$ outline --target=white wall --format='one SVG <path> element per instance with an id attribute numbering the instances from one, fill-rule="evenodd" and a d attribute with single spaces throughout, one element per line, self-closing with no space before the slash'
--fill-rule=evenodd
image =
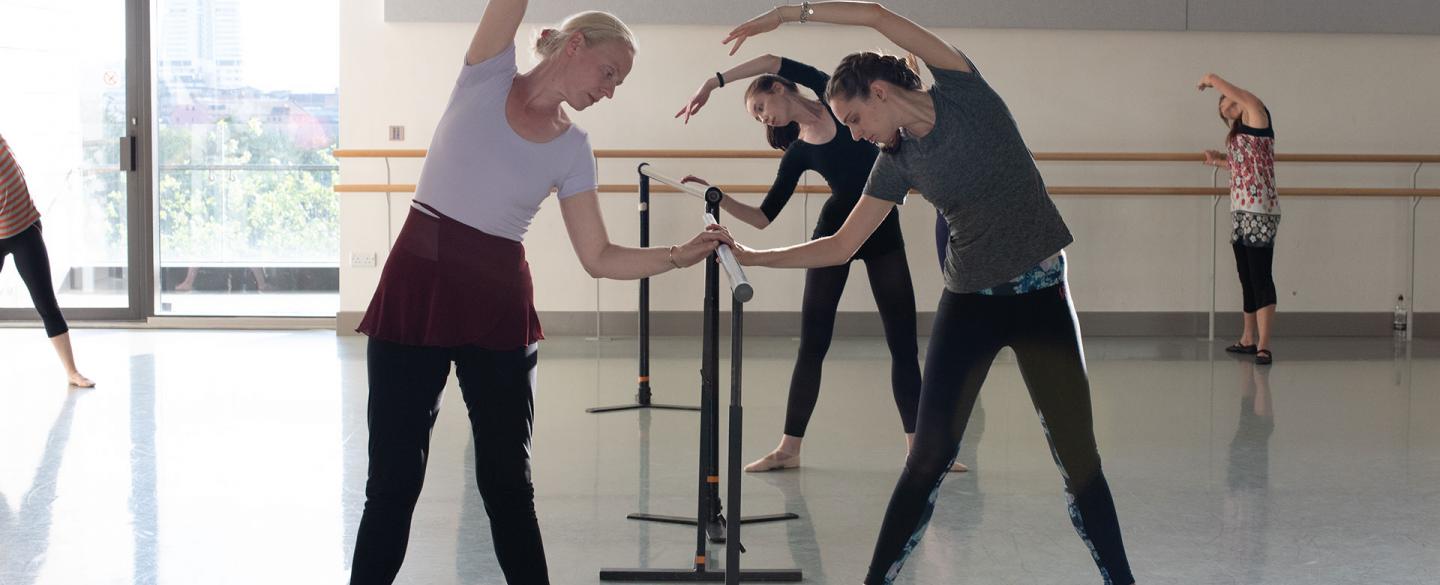
<path id="1" fill-rule="evenodd" d="M 1197 151 L 1221 146 L 1224 130 L 1215 113 L 1216 93 L 1198 94 L 1193 85 L 1206 71 L 1215 71 L 1259 94 L 1273 110 L 1281 152 L 1440 153 L 1440 36 L 973 30 L 947 29 L 940 33 L 968 53 L 1007 101 L 1034 151 Z M 740 88 L 724 88 L 687 128 L 670 117 L 712 72 L 767 51 L 830 68 L 849 51 L 895 48 L 869 30 L 790 24 L 780 31 L 747 42 L 741 55 L 730 59 L 719 43 L 726 27 L 636 26 L 641 45 L 635 68 L 615 99 L 573 116 L 591 135 L 595 148 L 764 148 L 761 128 L 743 114 Z M 1056 197 L 1077 241 L 1070 249 L 1072 285 L 1080 311 L 1203 311 L 1209 309 L 1210 201 L 1202 198 Z M 473 24 L 384 24 L 382 0 L 352 0 L 342 3 L 341 140 L 342 148 L 426 148 L 463 57 Z M 1387 311 L 1408 284 L 1408 200 L 1285 199 L 1275 273 L 1284 311 Z M 526 239 L 541 312 L 594 310 L 597 287 L 575 260 L 553 199 L 543 207 Z M 382 265 L 387 242 L 384 194 L 345 194 L 342 201 L 341 311 L 364 311 L 381 268 L 349 268 L 349 254 L 379 252 Z M 1194 165 L 1042 164 L 1050 185 L 1115 184 L 1210 185 L 1210 169 Z M 1336 167 L 1287 165 L 1278 172 L 1283 186 L 1409 187 L 1413 166 Z M 928 204 L 915 198 L 901 209 L 920 310 L 932 310 L 940 292 Z M 1440 311 L 1440 201 L 1421 205 L 1419 311 Z M 734 228 L 741 241 L 759 247 L 794 243 L 807 237 L 821 199 L 798 196 L 766 232 Z M 765 183 L 774 175 L 773 161 L 660 161 L 659 167 L 730 183 Z M 696 203 L 662 196 L 652 207 L 652 242 L 663 245 L 688 237 L 698 226 Z M 801 272 L 753 269 L 757 292 L 753 310 L 799 310 Z M 652 306 L 655 310 L 698 310 L 702 273 L 699 269 L 656 278 Z M 637 222 L 631 195 L 601 195 L 608 227 L 618 243 L 635 243 Z M 1220 309 L 1239 309 L 1239 289 L 1224 233 L 1219 248 Z M 634 310 L 634 283 L 599 283 L 602 310 Z M 348 160 L 341 165 L 345 183 L 385 182 L 384 162 Z M 873 310 L 863 271 L 856 270 L 841 306 L 844 311 Z M 602 183 L 632 183 L 636 161 L 600 161 Z M 393 182 L 414 183 L 419 171 L 417 161 L 393 163 Z M 1420 176 L 1420 187 L 1440 187 L 1440 165 L 1431 165 Z M 409 200 L 397 194 L 389 207 L 397 231 Z M 386 141 L 389 124 L 407 126 L 405 142 Z M 518 37 L 525 47 L 537 28 L 526 24 Z M 1229 230 L 1222 200 L 1219 229 Z"/>

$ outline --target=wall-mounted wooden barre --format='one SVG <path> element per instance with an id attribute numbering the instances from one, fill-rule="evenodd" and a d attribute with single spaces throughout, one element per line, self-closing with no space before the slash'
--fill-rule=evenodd
<path id="1" fill-rule="evenodd" d="M 692 159 L 776 159 L 782 154 L 776 150 L 705 150 L 683 149 L 597 149 L 594 154 L 601 159 L 675 158 Z M 1044 162 L 1203 162 L 1203 154 L 1184 152 L 1042 152 L 1034 154 L 1037 161 Z M 1416 164 L 1440 163 L 1440 155 L 1422 154 L 1276 154 L 1276 162 L 1308 163 Z M 337 149 L 333 153 L 336 158 L 423 158 L 428 152 L 424 149 Z"/>
<path id="2" fill-rule="evenodd" d="M 1143 196 L 1147 197 L 1164 196 L 1190 197 L 1195 196 L 1225 196 L 1230 193 L 1226 188 L 1192 187 L 1118 186 L 1054 186 L 1048 188 L 1049 194 L 1057 196 Z M 1279 195 L 1283 197 L 1352 197 L 1403 198 L 1414 197 L 1429 198 L 1440 197 L 1440 189 L 1376 188 L 1318 188 L 1296 187 L 1279 189 Z M 334 186 L 334 191 L 341 193 L 413 193 L 417 187 L 413 184 L 343 184 Z M 726 193 L 767 193 L 770 185 L 748 184 L 715 185 Z M 603 193 L 636 193 L 636 186 L 629 184 L 602 184 L 597 191 Z M 795 191 L 799 193 L 830 194 L 829 188 L 821 186 L 797 186 Z M 656 185 L 651 187 L 652 192 L 665 193 L 677 193 L 681 191 L 666 185 Z"/>

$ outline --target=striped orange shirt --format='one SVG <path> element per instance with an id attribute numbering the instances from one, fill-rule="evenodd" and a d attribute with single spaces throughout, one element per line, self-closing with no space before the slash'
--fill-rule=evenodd
<path id="1" fill-rule="evenodd" d="M 10 238 L 23 232 L 40 219 L 40 214 L 29 194 L 23 171 L 15 160 L 7 142 L 0 135 L 0 239 Z"/>

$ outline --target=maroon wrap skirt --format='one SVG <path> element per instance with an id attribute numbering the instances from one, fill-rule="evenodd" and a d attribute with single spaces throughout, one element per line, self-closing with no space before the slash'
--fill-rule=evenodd
<path id="1" fill-rule="evenodd" d="M 482 232 L 436 212 L 437 218 L 412 208 L 385 264 L 377 289 L 357 331 L 376 339 L 408 345 L 436 347 L 476 346 L 492 350 L 521 349 L 544 338 L 533 302 L 533 283 L 522 243 Z"/>

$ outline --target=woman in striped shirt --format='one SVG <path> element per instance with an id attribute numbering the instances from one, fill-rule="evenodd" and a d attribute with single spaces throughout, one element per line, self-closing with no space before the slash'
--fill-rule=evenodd
<path id="1" fill-rule="evenodd" d="M 48 255 L 43 239 L 39 212 L 30 198 L 23 171 L 15 160 L 7 142 L 0 135 L 0 271 L 3 271 L 6 257 L 13 254 L 18 271 L 29 292 L 46 330 L 66 371 L 70 384 L 81 387 L 93 387 L 95 383 L 79 373 L 75 366 L 67 325 L 60 310 L 52 285 Z"/>

